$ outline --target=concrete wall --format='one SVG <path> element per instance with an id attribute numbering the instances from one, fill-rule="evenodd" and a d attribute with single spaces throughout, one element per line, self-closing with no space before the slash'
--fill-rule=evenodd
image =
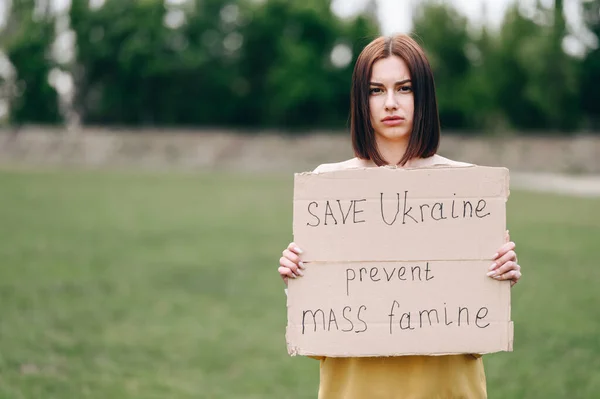
<path id="1" fill-rule="evenodd" d="M 31 126 L 23 128 L 18 131 L 0 130 L 0 165 L 51 166 L 73 166 L 89 168 L 110 168 L 179 169 L 209 171 L 217 170 L 284 173 L 311 170 L 319 164 L 347 159 L 353 156 L 348 134 L 342 133 L 333 135 L 317 132 L 300 136 L 284 136 L 269 132 L 253 134 L 218 130 L 181 130 L 151 129 L 139 130 L 86 128 L 78 131 L 68 132 L 63 129 Z M 475 138 L 453 134 L 444 134 L 439 153 L 450 158 L 482 165 L 505 166 L 514 171 L 590 174 L 600 174 L 600 135 L 581 135 L 567 138 L 557 137 L 531 137 Z"/>

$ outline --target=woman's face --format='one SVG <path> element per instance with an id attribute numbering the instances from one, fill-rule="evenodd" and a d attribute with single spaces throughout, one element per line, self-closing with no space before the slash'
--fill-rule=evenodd
<path id="1" fill-rule="evenodd" d="M 406 64 L 402 59 L 396 56 L 392 56 L 376 61 L 373 65 L 369 91 L 370 119 L 378 143 L 403 141 L 408 142 L 413 124 L 414 102 L 410 73 Z"/>

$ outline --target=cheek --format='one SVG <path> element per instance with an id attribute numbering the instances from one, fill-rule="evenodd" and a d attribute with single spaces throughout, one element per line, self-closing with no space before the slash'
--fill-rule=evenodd
<path id="1" fill-rule="evenodd" d="M 373 96 L 369 98 L 369 104 L 370 110 L 374 110 L 376 107 L 376 97 L 373 97 Z"/>
<path id="2" fill-rule="evenodd" d="M 412 121 L 414 112 L 414 102 L 412 96 L 404 96 L 400 101 L 400 107 L 404 112 L 404 116 L 410 120 Z"/>
<path id="3" fill-rule="evenodd" d="M 407 114 L 407 117 L 410 117 L 411 121 L 413 119 L 414 109 L 414 100 L 412 96 L 407 98 L 406 99 L 403 104 L 403 107 Z"/>

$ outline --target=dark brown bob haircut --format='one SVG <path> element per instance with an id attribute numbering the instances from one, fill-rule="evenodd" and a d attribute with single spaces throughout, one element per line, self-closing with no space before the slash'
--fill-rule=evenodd
<path id="1" fill-rule="evenodd" d="M 434 155 L 438 149 L 440 137 L 440 126 L 433 74 L 429 63 L 424 52 L 414 39 L 406 35 L 396 35 L 391 37 L 379 37 L 367 45 L 359 55 L 354 68 L 352 80 L 350 123 L 352 142 L 355 154 L 358 158 L 371 160 L 379 166 L 386 164 L 378 150 L 375 139 L 375 133 L 370 120 L 369 95 L 370 82 L 373 64 L 377 61 L 392 56 L 397 56 L 405 62 L 410 73 L 414 98 L 414 107 L 413 124 L 406 152 L 398 164 L 405 165 L 411 158 L 424 158 Z"/>

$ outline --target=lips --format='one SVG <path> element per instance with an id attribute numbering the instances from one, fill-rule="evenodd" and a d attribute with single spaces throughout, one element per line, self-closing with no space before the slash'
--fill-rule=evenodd
<path id="1" fill-rule="evenodd" d="M 388 121 L 403 120 L 405 119 L 399 116 L 389 116 L 382 119 L 383 122 Z"/>
<path id="2" fill-rule="evenodd" d="M 382 119 L 382 123 L 387 126 L 394 126 L 402 124 L 405 120 L 405 119 L 399 116 L 389 116 Z"/>

